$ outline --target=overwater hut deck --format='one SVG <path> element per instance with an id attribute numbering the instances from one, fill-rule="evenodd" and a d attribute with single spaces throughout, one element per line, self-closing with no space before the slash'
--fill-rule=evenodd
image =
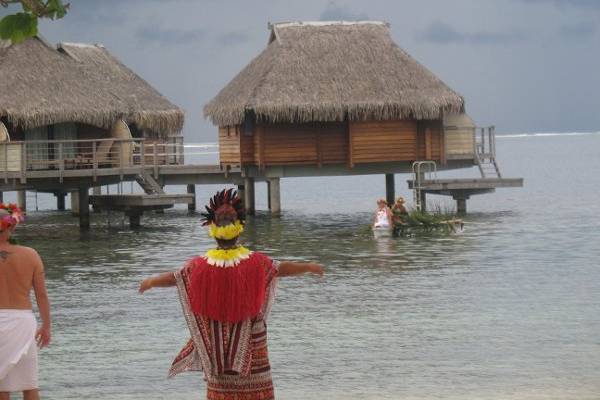
<path id="1" fill-rule="evenodd" d="M 278 187 L 278 178 L 294 176 L 342 175 L 383 173 L 387 175 L 388 201 L 394 198 L 393 172 L 411 172 L 415 162 L 434 162 L 437 170 L 479 166 L 483 178 L 493 174 L 497 180 L 502 180 L 495 158 L 494 135 L 493 127 L 477 129 L 473 122 L 465 113 L 465 99 L 394 43 L 387 23 L 372 21 L 358 22 L 292 22 L 272 25 L 267 47 L 238 74 L 204 109 L 205 114 L 219 129 L 220 163 L 224 168 L 239 167 L 246 178 L 246 186 L 252 186 L 252 179 L 267 177 Z"/>

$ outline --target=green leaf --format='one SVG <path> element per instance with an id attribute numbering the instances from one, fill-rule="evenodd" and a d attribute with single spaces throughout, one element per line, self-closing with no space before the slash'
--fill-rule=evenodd
<path id="1" fill-rule="evenodd" d="M 63 5 L 62 0 L 48 0 L 47 4 L 46 5 L 46 9 L 47 11 L 46 16 L 52 19 L 59 19 L 65 16 L 67 11 L 66 12 L 66 7 Z"/>
<path id="2" fill-rule="evenodd" d="M 9 40 L 14 44 L 19 43 L 38 34 L 37 25 L 38 27 L 38 21 L 37 17 L 29 13 L 18 13 L 13 15 L 8 15 L 0 20 L 0 39 Z"/>

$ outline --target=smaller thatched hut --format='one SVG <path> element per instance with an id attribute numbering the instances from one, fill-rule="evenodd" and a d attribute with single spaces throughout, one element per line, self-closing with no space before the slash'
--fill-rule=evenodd
<path id="1" fill-rule="evenodd" d="M 247 166 L 347 164 L 351 168 L 357 164 L 434 160 L 445 164 L 447 147 L 445 139 L 443 121 L 445 115 L 464 113 L 464 99 L 394 43 L 390 35 L 388 23 L 373 21 L 358 22 L 305 22 L 272 24 L 268 46 L 240 72 L 204 109 L 205 114 L 219 129 L 220 159 L 222 164 Z"/>
<path id="2" fill-rule="evenodd" d="M 75 161 L 80 160 L 91 160 L 90 152 L 101 145 L 106 146 L 105 153 L 94 154 L 95 163 L 115 152 L 111 139 L 114 143 L 143 138 L 148 145 L 180 142 L 184 118 L 182 110 L 172 103 L 108 52 L 103 46 L 73 43 L 61 43 L 56 47 L 49 45 L 42 37 L 36 37 L 15 45 L 0 43 L 0 123 L 6 126 L 11 142 L 28 143 L 26 154 L 28 169 L 42 169 L 51 168 L 59 157 Z M 113 155 L 113 160 L 126 156 L 130 162 L 134 157 L 132 153 L 135 149 L 133 141 L 128 145 L 121 143 L 119 155 Z M 56 141 L 61 141 L 60 154 Z M 126 133 L 121 126 L 116 126 L 123 121 Z M 106 140 L 102 142 L 92 143 L 96 140 Z"/>

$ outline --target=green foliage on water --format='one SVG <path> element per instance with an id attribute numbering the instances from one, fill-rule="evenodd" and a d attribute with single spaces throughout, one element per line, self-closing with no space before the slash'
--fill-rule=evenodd
<path id="1" fill-rule="evenodd" d="M 395 224 L 394 229 L 395 234 L 400 235 L 405 235 L 409 233 L 421 231 L 430 232 L 438 232 L 449 233 L 456 232 L 458 226 L 462 227 L 462 220 L 457 220 L 453 209 L 449 208 L 445 208 L 439 205 L 434 205 L 432 211 L 426 212 L 420 211 L 412 208 L 407 214 L 403 216 L 403 223 Z"/>
<path id="2" fill-rule="evenodd" d="M 424 212 L 416 210 L 412 210 L 404 217 L 406 225 L 411 226 L 427 226 L 443 224 L 447 224 L 447 221 L 454 219 L 454 215 L 450 214 L 440 213 L 436 213 Z"/>

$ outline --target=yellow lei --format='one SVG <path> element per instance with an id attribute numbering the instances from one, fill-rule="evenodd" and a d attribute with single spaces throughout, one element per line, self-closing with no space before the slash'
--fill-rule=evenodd
<path id="1" fill-rule="evenodd" d="M 230 240 L 235 238 L 239 236 L 243 231 L 243 226 L 239 220 L 236 220 L 235 223 L 230 224 L 225 226 L 218 226 L 213 223 L 210 224 L 209 233 L 210 237 L 220 239 L 226 240 Z"/>
<path id="2" fill-rule="evenodd" d="M 221 267 L 233 267 L 237 265 L 242 261 L 250 257 L 252 253 L 250 250 L 242 246 L 230 249 L 212 249 L 206 252 L 205 256 L 209 264 L 214 266 Z"/>

